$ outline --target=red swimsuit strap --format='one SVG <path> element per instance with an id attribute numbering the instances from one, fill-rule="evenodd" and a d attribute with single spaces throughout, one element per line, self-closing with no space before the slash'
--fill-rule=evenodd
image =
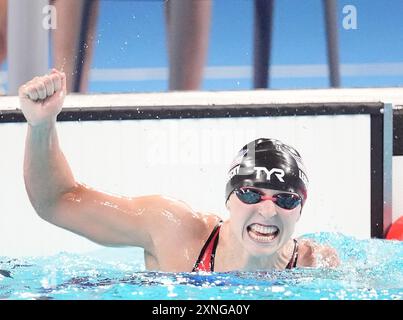
<path id="1" fill-rule="evenodd" d="M 205 244 L 202 249 L 199 256 L 191 272 L 203 271 L 210 272 L 214 271 L 214 264 L 215 252 L 217 247 L 219 236 L 219 232 L 222 224 L 221 220 L 214 228 Z"/>
<path id="2" fill-rule="evenodd" d="M 286 269 L 291 269 L 296 267 L 298 258 L 298 243 L 296 239 L 293 239 L 294 243 L 294 249 L 290 260 L 286 267 Z"/>

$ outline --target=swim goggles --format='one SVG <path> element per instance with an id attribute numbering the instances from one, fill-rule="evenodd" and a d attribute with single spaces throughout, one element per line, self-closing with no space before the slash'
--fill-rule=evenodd
<path id="1" fill-rule="evenodd" d="M 301 199 L 298 195 L 289 193 L 279 193 L 272 196 L 268 196 L 263 194 L 259 190 L 248 187 L 240 187 L 242 188 L 235 189 L 235 193 L 240 201 L 246 204 L 256 204 L 262 201 L 266 200 L 270 200 L 274 202 L 278 206 L 283 209 L 290 210 L 294 209 L 301 203 Z"/>

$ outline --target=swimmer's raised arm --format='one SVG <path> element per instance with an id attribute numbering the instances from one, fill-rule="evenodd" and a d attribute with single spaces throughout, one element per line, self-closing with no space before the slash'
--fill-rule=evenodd
<path id="1" fill-rule="evenodd" d="M 184 219 L 191 218 L 190 209 L 181 202 L 159 196 L 150 196 L 134 198 L 116 196 L 99 192 L 76 182 L 69 165 L 60 149 L 56 129 L 56 117 L 61 110 L 66 93 L 66 75 L 54 69 L 50 75 L 35 78 L 21 87 L 19 91 L 20 105 L 28 123 L 28 129 L 25 148 L 24 171 L 25 186 L 30 200 L 38 215 L 49 222 L 88 238 L 103 245 L 120 246 L 129 245 L 142 247 L 152 253 L 154 243 L 159 236 L 165 242 L 164 232 L 172 223 L 166 223 L 168 219 Z M 191 227 L 188 232 L 194 232 Z"/>
<path id="2" fill-rule="evenodd" d="M 76 185 L 72 172 L 60 149 L 56 129 L 56 118 L 62 108 L 66 92 L 66 75 L 52 69 L 52 73 L 43 77 L 36 77 L 19 88 L 20 107 L 28 123 L 28 129 L 25 148 L 24 171 L 25 182 L 28 195 L 34 207 L 41 216 L 48 214 L 45 210 L 53 205 L 54 201 L 63 193 L 74 188 Z"/>

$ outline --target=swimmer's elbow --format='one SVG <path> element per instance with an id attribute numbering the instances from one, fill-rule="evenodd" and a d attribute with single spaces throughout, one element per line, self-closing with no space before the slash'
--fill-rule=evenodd
<path id="1" fill-rule="evenodd" d="M 43 220 L 49 223 L 57 226 L 61 226 L 57 218 L 59 216 L 56 209 L 53 207 L 48 207 L 50 208 L 36 209 L 36 211 L 37 215 Z"/>
<path id="2" fill-rule="evenodd" d="M 55 211 L 56 205 L 54 204 L 58 201 L 54 202 L 44 201 L 40 202 L 31 200 L 31 203 L 37 215 L 42 219 L 50 223 L 54 223 L 52 221 L 55 214 L 56 209 Z"/>
<path id="3" fill-rule="evenodd" d="M 38 216 L 44 220 L 52 224 L 60 226 L 60 218 L 64 213 L 70 209 L 65 206 L 71 199 L 78 199 L 80 191 L 79 188 L 79 184 L 74 187 L 66 192 L 61 193 L 56 197 L 49 199 L 45 202 L 33 204 L 33 206 Z"/>

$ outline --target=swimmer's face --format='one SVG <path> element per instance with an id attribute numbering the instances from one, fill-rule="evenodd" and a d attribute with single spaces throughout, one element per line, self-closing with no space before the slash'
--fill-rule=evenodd
<path id="1" fill-rule="evenodd" d="M 271 255 L 284 245 L 291 237 L 294 231 L 296 223 L 300 217 L 301 207 L 299 203 L 295 208 L 288 210 L 280 207 L 270 200 L 266 200 L 253 204 L 247 204 L 241 201 L 233 191 L 227 203 L 227 207 L 231 214 L 230 224 L 232 232 L 243 246 L 253 255 Z M 291 193 L 269 189 L 257 188 L 252 188 L 265 196 L 274 196 L 277 194 Z"/>

